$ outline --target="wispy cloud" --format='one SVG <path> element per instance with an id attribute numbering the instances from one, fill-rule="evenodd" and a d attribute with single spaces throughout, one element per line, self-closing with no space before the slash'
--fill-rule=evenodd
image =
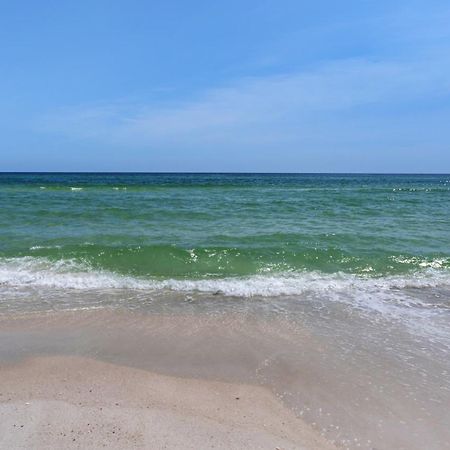
<path id="1" fill-rule="evenodd" d="M 207 88 L 183 99 L 155 104 L 115 102 L 62 109 L 40 118 L 35 126 L 41 131 L 61 134 L 76 139 L 90 140 L 110 144 L 143 147 L 173 148 L 179 146 L 200 148 L 205 146 L 236 147 L 306 146 L 313 149 L 332 142 L 337 146 L 366 142 L 367 146 L 374 139 L 382 139 L 384 143 L 398 143 L 409 134 L 414 135 L 420 126 L 434 126 L 432 120 L 439 124 L 444 99 L 447 106 L 450 93 L 450 46 L 444 37 L 450 35 L 441 15 L 450 18 L 449 10 L 439 14 L 434 11 L 424 18 L 404 11 L 399 15 L 387 18 L 379 31 L 386 32 L 398 48 L 378 57 L 337 59 L 326 61 L 306 69 L 256 77 L 243 77 L 225 85 Z M 436 134 L 430 128 L 429 135 L 433 138 Z"/>
<path id="2" fill-rule="evenodd" d="M 220 142 L 224 139 L 258 144 L 279 139 L 288 140 L 310 137 L 320 128 L 320 123 L 339 125 L 339 118 L 349 114 L 374 114 L 380 108 L 386 112 L 400 108 L 406 103 L 437 99 L 450 95 L 450 83 L 443 62 L 448 67 L 448 61 L 441 60 L 439 66 L 435 61 L 423 60 L 413 62 L 382 62 L 362 60 L 350 60 L 331 62 L 309 71 L 258 78 L 244 78 L 228 86 L 209 89 L 200 93 L 194 98 L 165 106 L 112 104 L 61 110 L 40 120 L 39 127 L 43 130 L 61 133 L 77 138 L 101 140 L 111 143 L 130 143 L 142 145 L 182 143 L 188 141 L 193 144 Z"/>

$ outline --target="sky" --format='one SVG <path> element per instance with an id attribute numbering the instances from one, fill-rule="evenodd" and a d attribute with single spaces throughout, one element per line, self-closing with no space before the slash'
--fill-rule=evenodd
<path id="1" fill-rule="evenodd" d="M 450 173 L 450 3 L 446 0 L 375 0 L 319 0 L 199 1 L 79 0 L 75 2 L 32 0 L 28 2 L 0 2 L 0 171 L 94 171 L 311 172 Z"/>

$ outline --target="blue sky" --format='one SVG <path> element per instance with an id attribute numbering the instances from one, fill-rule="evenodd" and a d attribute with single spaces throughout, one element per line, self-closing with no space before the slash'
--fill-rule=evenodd
<path id="1" fill-rule="evenodd" d="M 35 171 L 213 171 L 316 172 L 450 172 L 450 4 L 446 1 L 298 1 L 101 1 L 64 2 L 43 0 L 27 2 L 3 2 L 0 17 L 0 170 Z"/>

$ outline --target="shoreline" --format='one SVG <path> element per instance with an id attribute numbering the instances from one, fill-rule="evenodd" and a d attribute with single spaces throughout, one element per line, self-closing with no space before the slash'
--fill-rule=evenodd
<path id="1" fill-rule="evenodd" d="M 309 425 L 297 417 L 266 388 L 244 384 L 174 377 L 77 356 L 39 356 L 12 363 L 0 364 L 0 446 L 7 448 L 147 448 L 195 449 L 208 448 L 316 449 L 321 450 L 336 448 Z"/>

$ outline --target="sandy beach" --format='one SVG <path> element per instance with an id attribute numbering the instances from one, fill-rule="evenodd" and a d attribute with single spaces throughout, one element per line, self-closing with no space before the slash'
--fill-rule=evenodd
<path id="1" fill-rule="evenodd" d="M 225 449 L 329 449 L 335 448 L 308 425 L 294 416 L 276 397 L 265 388 L 246 385 L 165 376 L 141 370 L 78 357 L 34 357 L 18 363 L 0 366 L 0 447 L 13 449 L 26 448 L 84 448 Z"/>
<path id="2" fill-rule="evenodd" d="M 334 337 L 339 323 L 334 315 L 332 321 L 313 322 L 320 316 L 312 309 L 302 322 L 263 312 L 265 303 L 253 304 L 251 313 L 217 312 L 218 297 L 213 298 L 210 305 L 204 298 L 200 309 L 174 301 L 153 306 L 152 311 L 106 310 L 79 310 L 0 315 L 0 448 L 135 448 L 312 449 L 341 448 L 439 450 L 448 446 L 447 411 L 446 358 L 429 360 L 424 352 L 407 360 L 389 355 L 361 339 L 351 354 L 342 351 L 366 323 L 353 318 L 354 331 L 348 330 L 348 341 L 336 341 Z M 410 348 L 407 336 L 398 334 L 391 339 Z M 397 355 L 406 355 L 406 350 L 399 346 Z M 412 363 L 421 370 L 411 370 Z"/>

